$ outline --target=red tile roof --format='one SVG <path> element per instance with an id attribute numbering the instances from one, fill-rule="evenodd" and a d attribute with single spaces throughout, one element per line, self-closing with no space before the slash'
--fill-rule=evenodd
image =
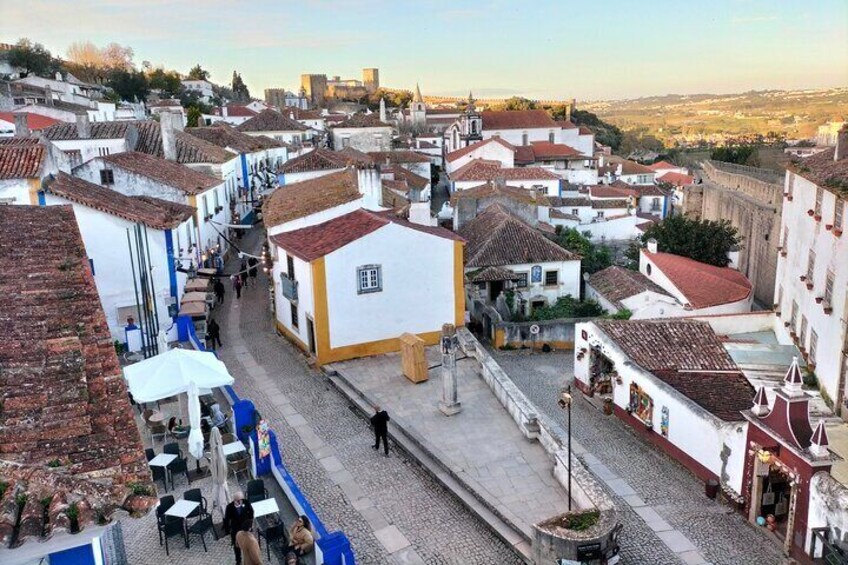
<path id="1" fill-rule="evenodd" d="M 530 204 L 549 205 L 550 203 L 547 197 L 530 190 L 490 181 L 484 184 L 470 188 L 454 192 L 450 200 L 452 207 L 461 200 L 478 200 L 487 198 L 504 197 L 521 203 Z"/>
<path id="2" fill-rule="evenodd" d="M 284 173 L 293 173 L 326 170 L 340 169 L 352 164 L 357 164 L 359 163 L 366 164 L 373 162 L 366 154 L 356 151 L 361 155 L 356 155 L 346 150 L 357 151 L 351 148 L 347 148 L 343 151 L 334 151 L 323 148 L 317 148 L 309 152 L 298 156 L 285 162 L 280 171 Z"/>
<path id="3" fill-rule="evenodd" d="M 397 150 L 393 151 L 375 151 L 366 153 L 373 159 L 373 162 L 381 165 L 387 162 L 392 163 L 429 163 L 430 159 L 426 156 L 409 150 Z"/>
<path id="4" fill-rule="evenodd" d="M 448 153 L 445 156 L 446 161 L 454 161 L 461 157 L 470 153 L 490 143 L 498 143 L 511 150 L 515 150 L 514 146 L 497 136 L 477 142 L 467 146 Z"/>
<path id="5" fill-rule="evenodd" d="M 592 197 L 599 198 L 626 198 L 631 196 L 635 197 L 639 194 L 632 188 L 621 188 L 608 185 L 596 185 L 592 186 L 589 186 L 589 192 Z"/>
<path id="6" fill-rule="evenodd" d="M 653 170 L 634 161 L 613 157 L 603 166 L 599 168 L 599 174 L 603 175 L 607 173 L 615 174 L 620 164 L 622 167 L 621 175 L 654 174 Z"/>
<path id="7" fill-rule="evenodd" d="M 557 126 L 561 127 L 563 129 L 574 129 L 579 127 L 571 121 L 564 120 L 562 121 L 557 121 L 555 122 Z"/>
<path id="8" fill-rule="evenodd" d="M 525 180 L 529 181 L 536 180 L 560 180 L 560 177 L 549 171 L 540 167 L 501 168 L 498 161 L 475 159 L 451 173 L 450 177 L 452 181 L 489 181 L 501 178 L 508 180 Z"/>
<path id="9" fill-rule="evenodd" d="M 594 133 L 588 128 L 583 126 L 579 126 L 579 135 L 591 135 Z"/>
<path id="10" fill-rule="evenodd" d="M 391 125 L 381 121 L 378 113 L 374 112 L 370 114 L 358 113 L 351 116 L 342 122 L 333 124 L 332 127 L 339 128 L 359 128 L 382 127 L 391 127 Z"/>
<path id="11" fill-rule="evenodd" d="M 382 173 L 390 173 L 394 175 L 395 180 L 404 182 L 410 187 L 420 190 L 425 189 L 427 185 L 431 183 L 431 179 L 418 175 L 398 164 L 383 166 L 381 170 Z"/>
<path id="12" fill-rule="evenodd" d="M 844 199 L 848 197 L 848 156 L 835 162 L 834 157 L 835 147 L 804 158 L 794 159 L 786 167 L 791 171 L 808 180 L 814 184 L 837 194 Z"/>
<path id="13" fill-rule="evenodd" d="M 515 111 L 485 111 L 481 113 L 484 130 L 521 129 L 540 128 L 557 128 L 558 126 L 545 110 L 517 110 Z"/>
<path id="14" fill-rule="evenodd" d="M 721 341 L 707 322 L 693 320 L 666 319 L 662 320 L 597 320 L 592 322 L 615 342 L 618 347 L 634 362 L 647 371 L 666 370 L 714 372 L 719 371 L 738 371 L 738 367 L 725 349 Z"/>
<path id="15" fill-rule="evenodd" d="M 3 407 L 0 411 L 0 476 L 8 485 L 0 501 L 0 540 L 6 545 L 16 535 L 16 544 L 60 534 L 69 527 L 68 505 L 76 504 L 81 529 L 113 519 L 116 510 L 145 511 L 155 504 L 156 498 L 133 496 L 132 484 L 155 492 L 117 358 L 77 224 L 72 206 L 7 206 L 0 214 L 0 270 L 4 275 L 0 280 L 0 392 Z M 16 521 L 18 499 L 25 499 L 20 519 Z"/>
<path id="16" fill-rule="evenodd" d="M 228 124 L 222 122 L 210 126 L 186 128 L 184 132 L 224 149 L 228 149 L 242 153 L 254 152 L 272 148 L 289 147 L 284 143 L 265 136 L 252 136 L 242 132 Z"/>
<path id="17" fill-rule="evenodd" d="M 236 127 L 242 132 L 294 131 L 300 132 L 308 129 L 307 127 L 295 120 L 274 109 L 266 109 Z"/>
<path id="18" fill-rule="evenodd" d="M 352 167 L 347 169 L 311 179 L 279 187 L 268 197 L 263 205 L 263 219 L 266 227 L 272 227 L 325 210 L 330 209 L 359 199 L 363 196 L 359 192 L 357 171 Z"/>
<path id="19" fill-rule="evenodd" d="M 666 182 L 679 187 L 692 185 L 694 182 L 694 177 L 676 172 L 668 172 L 656 178 L 656 182 Z"/>
<path id="20" fill-rule="evenodd" d="M 583 159 L 592 158 L 582 154 L 577 150 L 565 144 L 558 144 L 545 141 L 535 141 L 530 145 L 537 160 L 565 158 L 572 158 Z"/>
<path id="21" fill-rule="evenodd" d="M 61 122 L 59 120 L 33 113 L 24 113 L 27 117 L 27 125 L 30 131 L 37 131 Z M 14 124 L 17 112 L 0 112 L 0 119 Z"/>
<path id="22" fill-rule="evenodd" d="M 47 192 L 85 206 L 134 222 L 140 222 L 152 228 L 164 230 L 175 228 L 193 215 L 195 208 L 151 197 L 128 196 L 67 174 L 60 171 L 48 185 Z"/>
<path id="23" fill-rule="evenodd" d="M 720 373 L 710 372 L 693 372 L 656 370 L 652 373 L 658 378 L 706 410 L 722 420 L 730 422 L 740 421 L 744 419 L 740 412 L 750 409 L 755 393 L 754 388 L 741 372 Z"/>
<path id="24" fill-rule="evenodd" d="M 8 145 L 0 146 L 0 180 L 28 178 L 38 178 L 42 171 L 45 158 L 47 154 L 46 148 L 42 145 L 22 144 L 13 145 Z"/>
<path id="25" fill-rule="evenodd" d="M 580 260 L 580 256 L 564 249 L 549 239 L 539 231 L 512 214 L 502 204 L 495 204 L 488 207 L 460 229 L 458 234 L 467 240 L 464 265 L 468 268 L 479 268 L 520 264 Z"/>
<path id="26" fill-rule="evenodd" d="M 305 261 L 312 261 L 335 251 L 389 224 L 396 224 L 411 229 L 447 239 L 462 241 L 460 237 L 445 228 L 423 226 L 405 221 L 393 214 L 382 214 L 362 209 L 359 209 L 322 223 L 297 230 L 277 234 L 270 238 L 274 243 L 289 253 Z"/>
<path id="27" fill-rule="evenodd" d="M 637 271 L 616 266 L 612 266 L 595 273 L 591 274 L 587 282 L 597 292 L 616 306 L 621 306 L 621 301 L 646 291 L 651 291 L 662 295 L 669 296 L 667 292 L 645 276 Z"/>
<path id="28" fill-rule="evenodd" d="M 160 183 L 180 190 L 189 195 L 199 194 L 222 184 L 222 180 L 192 169 L 186 166 L 161 158 L 134 151 L 114 154 L 99 158 L 111 165 L 151 179 Z"/>
<path id="29" fill-rule="evenodd" d="M 514 163 L 517 165 L 524 165 L 524 166 L 533 164 L 536 160 L 536 156 L 532 146 L 516 146 L 514 152 Z"/>
<path id="30" fill-rule="evenodd" d="M 667 161 L 662 160 L 648 166 L 651 170 L 658 171 L 664 169 L 676 169 L 681 168 L 676 165 L 667 162 Z"/>
<path id="31" fill-rule="evenodd" d="M 244 105 L 231 104 L 226 106 L 227 117 L 252 117 L 257 115 L 257 112 Z M 220 116 L 224 116 L 224 111 L 223 107 L 217 108 L 214 109 L 214 114 Z"/>
<path id="32" fill-rule="evenodd" d="M 740 271 L 725 267 L 718 267 L 699 262 L 686 257 L 662 252 L 651 253 L 644 249 L 642 251 L 684 296 L 693 308 L 698 309 L 741 301 L 749 297 L 753 288 L 750 282 Z"/>

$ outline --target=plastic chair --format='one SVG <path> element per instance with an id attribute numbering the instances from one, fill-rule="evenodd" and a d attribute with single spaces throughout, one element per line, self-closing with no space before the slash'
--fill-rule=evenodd
<path id="1" fill-rule="evenodd" d="M 271 545 L 275 542 L 281 540 L 284 542 L 280 545 L 284 547 L 288 545 L 287 536 L 287 532 L 284 524 L 281 523 L 267 528 L 263 531 L 260 530 L 257 537 L 260 548 L 261 548 L 263 537 L 266 541 L 268 558 L 269 562 L 271 558 Z"/>
<path id="2" fill-rule="evenodd" d="M 205 533 L 211 529 L 215 540 L 219 539 L 213 525 L 213 520 L 211 516 L 207 514 L 187 528 L 188 535 L 200 535 L 202 543 L 205 552 L 209 552 L 205 543 Z"/>
<path id="3" fill-rule="evenodd" d="M 208 514 L 207 509 L 207 501 L 202 495 L 200 488 L 194 488 L 196 489 L 191 489 L 184 492 L 183 497 L 186 501 L 198 502 L 200 505 L 187 516 L 187 518 L 202 518 Z"/>
<path id="4" fill-rule="evenodd" d="M 174 442 L 164 444 L 163 449 L 163 453 L 168 454 L 177 455 L 178 458 L 182 458 L 182 453 L 178 443 Z"/>
<path id="5" fill-rule="evenodd" d="M 146 448 L 145 451 L 146 458 L 148 462 L 155 458 L 155 453 L 154 449 L 150 448 Z"/>
<path id="6" fill-rule="evenodd" d="M 188 470 L 187 459 L 183 458 L 181 459 L 177 459 L 173 461 L 169 464 L 168 469 L 170 471 L 171 481 L 171 485 L 174 489 L 174 478 L 176 474 L 184 474 L 189 485 L 191 484 L 191 479 Z"/>
<path id="7" fill-rule="evenodd" d="M 183 537 L 187 548 L 188 546 L 188 539 L 182 520 L 166 516 L 165 517 L 163 512 L 161 516 L 157 514 L 157 528 L 159 536 L 160 545 L 161 547 L 164 537 L 164 543 L 167 555 L 169 556 L 169 550 L 168 539 L 179 535 Z"/>
<path id="8" fill-rule="evenodd" d="M 232 461 L 228 461 L 229 468 L 238 482 L 238 474 L 243 473 L 247 474 L 249 478 L 248 459 L 246 455 L 239 459 Z"/>
<path id="9" fill-rule="evenodd" d="M 151 438 L 151 443 L 155 445 L 155 440 L 157 436 L 164 440 L 167 434 L 167 429 L 164 423 L 148 423 L 148 430 L 150 434 Z"/>
<path id="10" fill-rule="evenodd" d="M 262 479 L 248 480 L 247 489 L 247 498 L 249 503 L 252 503 L 263 500 L 268 498 L 268 492 L 264 485 L 264 481 Z"/>

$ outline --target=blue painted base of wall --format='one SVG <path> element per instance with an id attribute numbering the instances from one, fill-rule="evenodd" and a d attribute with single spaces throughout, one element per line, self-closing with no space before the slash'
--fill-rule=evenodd
<path id="1" fill-rule="evenodd" d="M 51 554 L 49 555 L 50 565 L 95 565 L 94 551 L 91 544 L 87 544 L 78 547 Z"/>

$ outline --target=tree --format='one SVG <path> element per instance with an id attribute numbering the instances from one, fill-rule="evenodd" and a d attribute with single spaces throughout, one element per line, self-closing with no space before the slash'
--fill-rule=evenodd
<path id="1" fill-rule="evenodd" d="M 155 68 L 146 75 L 151 89 L 161 90 L 164 95 L 175 96 L 179 95 L 182 89 L 181 79 L 177 73 L 173 71 L 166 71 L 161 68 Z"/>
<path id="2" fill-rule="evenodd" d="M 653 151 L 664 154 L 665 148 L 662 142 L 652 134 L 648 134 L 645 129 L 640 130 L 628 130 L 623 132 L 618 150 L 619 153 L 626 156 L 635 151 Z"/>
<path id="3" fill-rule="evenodd" d="M 610 249 L 604 245 L 597 245 L 591 242 L 587 236 L 589 232 L 581 233 L 577 230 L 573 228 L 564 228 L 558 227 L 557 232 L 556 243 L 565 249 L 582 256 L 581 269 L 584 273 L 594 273 L 612 265 L 613 261 L 613 255 Z"/>
<path id="4" fill-rule="evenodd" d="M 503 105 L 503 110 L 511 111 L 522 110 L 529 110 L 536 109 L 536 104 L 534 101 L 521 97 L 512 97 L 507 99 Z"/>
<path id="5" fill-rule="evenodd" d="M 714 160 L 749 166 L 759 166 L 760 162 L 757 147 L 749 144 L 743 145 L 729 145 L 714 148 L 711 152 L 710 158 Z"/>
<path id="6" fill-rule="evenodd" d="M 569 114 L 569 106 L 564 104 L 558 104 L 551 106 L 546 106 L 544 109 L 550 114 L 551 118 L 557 121 L 565 121 Z"/>
<path id="7" fill-rule="evenodd" d="M 181 105 L 186 108 L 196 107 L 202 113 L 211 114 L 212 108 L 210 105 L 203 102 L 199 93 L 195 91 L 187 90 L 183 89 L 180 93 L 179 98 Z"/>
<path id="8" fill-rule="evenodd" d="M 406 90 L 387 90 L 379 87 L 376 91 L 358 101 L 368 107 L 372 111 L 379 110 L 380 100 L 384 99 L 387 107 L 391 107 L 406 108 L 413 99 L 413 92 Z"/>
<path id="9" fill-rule="evenodd" d="M 577 125 L 581 125 L 589 128 L 595 135 L 596 141 L 604 145 L 611 147 L 613 151 L 618 152 L 623 136 L 622 131 L 616 126 L 603 121 L 598 116 L 591 112 L 574 109 L 571 114 L 572 121 Z"/>
<path id="10" fill-rule="evenodd" d="M 202 114 L 200 109 L 195 106 L 190 106 L 187 111 L 187 121 L 186 125 L 189 127 L 195 127 L 199 126 L 202 118 Z"/>
<path id="11" fill-rule="evenodd" d="M 6 60 L 10 66 L 22 69 L 22 76 L 26 77 L 31 74 L 41 76 L 50 74 L 57 66 L 52 54 L 41 43 L 35 43 L 26 38 L 22 38 L 7 52 Z"/>
<path id="12" fill-rule="evenodd" d="M 118 44 L 113 42 L 105 46 L 100 52 L 102 63 L 107 69 L 116 69 L 129 70 L 134 69 L 134 65 L 133 61 L 134 51 L 131 47 Z"/>
<path id="13" fill-rule="evenodd" d="M 545 306 L 534 308 L 529 319 L 534 321 L 559 319 L 566 318 L 585 318 L 602 316 L 608 313 L 597 301 L 589 299 L 581 302 L 570 295 L 558 298 L 556 303 L 552 306 Z"/>
<path id="14" fill-rule="evenodd" d="M 191 68 L 188 74 L 188 79 L 193 80 L 208 80 L 210 73 L 202 68 L 199 63 L 195 65 L 195 66 Z"/>
<path id="15" fill-rule="evenodd" d="M 248 88 L 242 79 L 239 73 L 233 70 L 232 89 L 233 93 L 236 100 L 246 102 L 250 100 L 250 94 Z"/>
<path id="16" fill-rule="evenodd" d="M 658 246 L 658 251 L 687 257 L 700 262 L 721 267 L 727 266 L 729 262 L 728 253 L 740 244 L 742 239 L 737 230 L 728 220 L 712 221 L 706 220 L 700 221 L 681 216 L 671 216 L 658 223 L 651 225 L 641 237 L 641 242 L 644 246 L 651 239 L 656 239 Z M 628 251 L 628 257 L 638 263 L 638 257 L 633 257 L 634 248 Z"/>
<path id="17" fill-rule="evenodd" d="M 91 82 L 102 82 L 110 79 L 111 71 L 118 70 L 129 72 L 134 70 L 133 58 L 134 52 L 132 48 L 112 42 L 101 49 L 90 41 L 72 43 L 67 50 L 67 64 L 84 80 Z"/>
<path id="18" fill-rule="evenodd" d="M 109 72 L 108 79 L 106 85 L 119 95 L 122 100 L 129 101 L 139 101 L 144 100 L 150 91 L 149 84 L 146 77 L 142 72 L 134 70 L 114 69 Z"/>

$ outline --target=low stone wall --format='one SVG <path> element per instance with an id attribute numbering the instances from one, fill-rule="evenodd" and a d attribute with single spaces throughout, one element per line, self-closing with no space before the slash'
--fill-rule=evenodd
<path id="1" fill-rule="evenodd" d="M 508 347 L 541 349 L 546 345 L 554 349 L 573 350 L 575 337 L 575 324 L 590 320 L 590 318 L 568 318 L 540 321 L 512 322 L 504 321 L 495 308 L 477 299 L 468 302 L 472 320 L 482 325 L 494 347 L 499 348 Z M 538 325 L 540 332 L 535 336 L 531 335 L 530 328 L 534 325 Z M 490 327 L 486 328 L 488 322 Z"/>
<path id="2" fill-rule="evenodd" d="M 808 529 L 823 527 L 828 528 L 830 538 L 833 542 L 848 543 L 848 486 L 838 482 L 833 476 L 825 472 L 819 472 L 814 475 L 810 482 L 810 495 L 808 519 Z M 809 530 L 807 543 L 809 544 L 810 533 Z M 816 546 L 820 549 L 821 545 Z"/>
<path id="3" fill-rule="evenodd" d="M 574 511 L 598 510 L 601 514 L 597 525 L 580 533 L 544 525 L 559 517 L 554 517 L 540 524 L 534 524 L 534 553 L 537 563 L 548 563 L 560 559 L 577 560 L 577 547 L 600 543 L 603 552 L 612 551 L 616 544 L 614 539 L 618 530 L 618 522 L 613 501 L 583 463 L 572 452 L 571 459 L 571 497 L 577 507 Z M 481 365 L 483 378 L 527 439 L 539 441 L 554 463 L 552 473 L 564 489 L 568 490 L 568 472 L 569 462 L 566 433 L 561 426 L 543 414 L 538 414 L 532 404 L 474 336 L 465 327 L 457 330 L 460 346 L 465 354 L 476 359 Z"/>

